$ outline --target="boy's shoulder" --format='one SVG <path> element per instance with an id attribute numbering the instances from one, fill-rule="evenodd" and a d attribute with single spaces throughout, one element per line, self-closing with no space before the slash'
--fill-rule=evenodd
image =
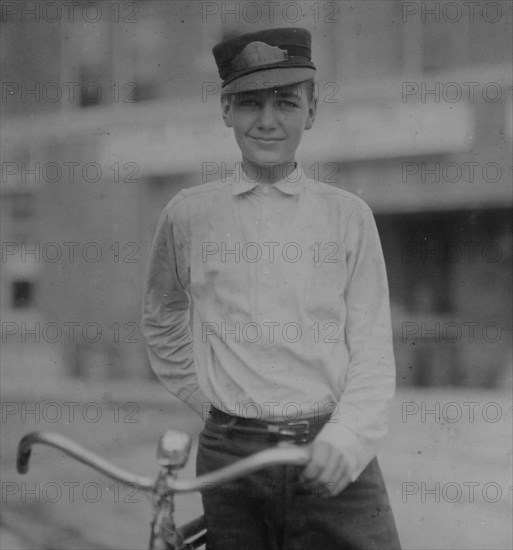
<path id="1" fill-rule="evenodd" d="M 314 197 L 318 197 L 325 200 L 332 201 L 339 206 L 346 209 L 357 210 L 363 213 L 372 213 L 371 209 L 367 203 L 361 198 L 355 194 L 341 188 L 321 181 L 308 178 L 305 177 L 305 189 Z"/>
<path id="2" fill-rule="evenodd" d="M 181 189 L 168 203 L 166 207 L 167 210 L 173 210 L 177 207 L 182 207 L 191 204 L 197 203 L 202 201 L 202 199 L 208 199 L 209 195 L 213 195 L 219 193 L 223 193 L 227 191 L 229 185 L 227 181 L 219 179 L 214 181 L 204 183 Z"/>

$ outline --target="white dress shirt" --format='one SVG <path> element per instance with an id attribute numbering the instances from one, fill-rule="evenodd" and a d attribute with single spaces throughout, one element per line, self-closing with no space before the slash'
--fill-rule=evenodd
<path id="1" fill-rule="evenodd" d="M 234 174 L 229 178 L 180 191 L 163 211 L 156 232 L 146 277 L 143 324 L 151 366 L 168 390 L 201 414 L 206 413 L 210 405 L 234 415 L 274 421 L 299 419 L 332 412 L 332 416 L 315 440 L 331 442 L 346 458 L 354 481 L 376 453 L 388 427 L 388 415 L 395 388 L 395 372 L 386 271 L 379 238 L 371 210 L 361 199 L 345 191 L 307 178 L 299 165 L 293 173 L 275 184 L 263 184 Z M 192 299 L 192 331 L 189 323 Z"/>

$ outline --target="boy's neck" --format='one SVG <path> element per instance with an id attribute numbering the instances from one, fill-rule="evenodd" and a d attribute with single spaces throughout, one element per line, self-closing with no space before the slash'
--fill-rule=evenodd
<path id="1" fill-rule="evenodd" d="M 297 164 L 295 160 L 289 161 L 283 164 L 263 165 L 257 165 L 251 162 L 243 160 L 242 165 L 243 170 L 249 179 L 253 180 L 258 179 L 258 182 L 264 184 L 274 184 L 286 178 L 297 168 Z"/>

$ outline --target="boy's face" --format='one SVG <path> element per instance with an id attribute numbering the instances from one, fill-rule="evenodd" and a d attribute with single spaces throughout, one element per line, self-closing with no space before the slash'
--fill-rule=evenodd
<path id="1" fill-rule="evenodd" d="M 304 82 L 288 86 L 236 93 L 222 100 L 222 113 L 226 126 L 233 127 L 236 140 L 241 151 L 244 161 L 262 166 L 286 164 L 295 160 L 295 152 L 300 142 L 304 130 L 312 127 L 316 112 L 316 100 L 308 98 L 308 84 Z"/>

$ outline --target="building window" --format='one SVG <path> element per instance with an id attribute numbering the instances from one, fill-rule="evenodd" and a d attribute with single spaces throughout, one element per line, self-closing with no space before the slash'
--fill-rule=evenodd
<path id="1" fill-rule="evenodd" d="M 34 285 L 32 282 L 23 280 L 17 280 L 12 283 L 12 307 L 15 309 L 20 309 L 29 308 L 34 305 Z"/>
<path id="2" fill-rule="evenodd" d="M 12 218 L 16 220 L 31 218 L 34 214 L 34 195 L 31 193 L 17 193 L 10 196 L 11 202 L 11 212 Z"/>
<path id="3" fill-rule="evenodd" d="M 78 90 L 80 105 L 82 107 L 90 107 L 108 103 L 109 98 L 113 92 L 114 85 L 110 84 L 108 75 L 108 71 L 105 67 L 99 66 L 82 65 L 80 73 L 80 86 Z"/>

